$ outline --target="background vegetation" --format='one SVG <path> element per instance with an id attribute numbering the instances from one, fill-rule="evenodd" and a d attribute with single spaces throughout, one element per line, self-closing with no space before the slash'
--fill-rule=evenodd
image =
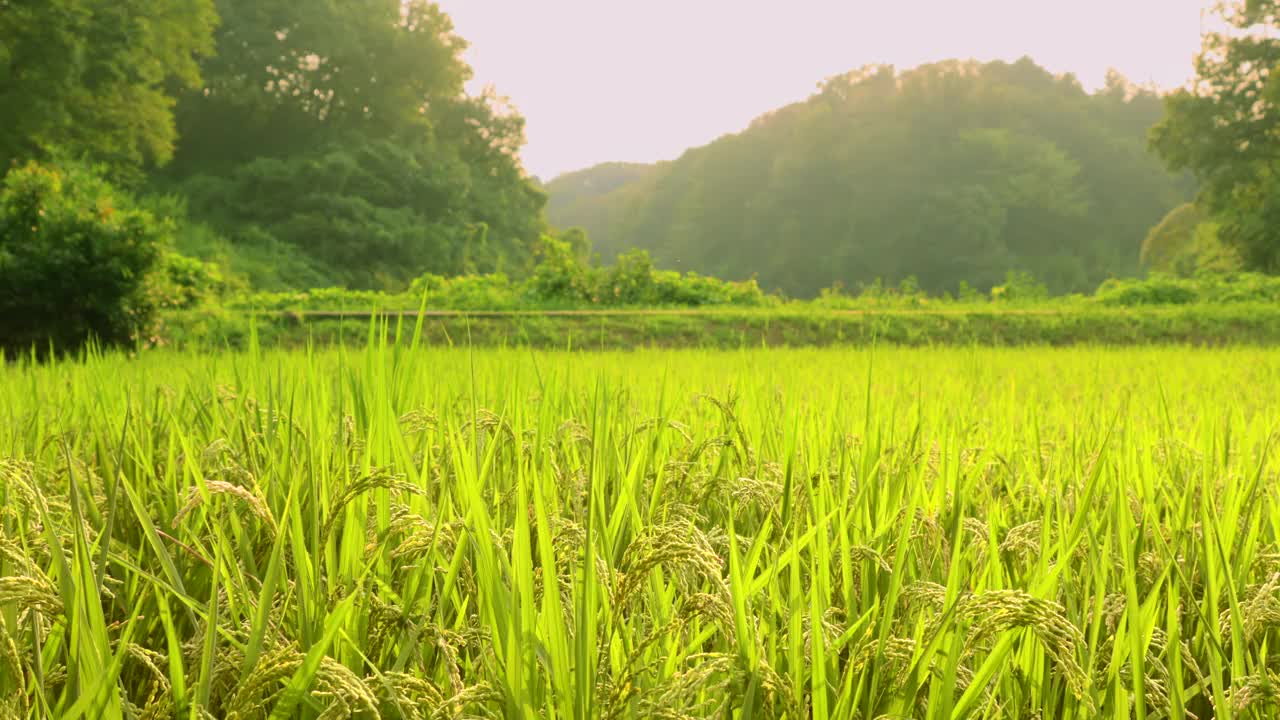
<path id="1" fill-rule="evenodd" d="M 874 67 L 829 80 L 815 96 L 667 165 L 590 168 L 539 187 L 519 163 L 524 121 L 495 95 L 468 96 L 462 38 L 429 0 L 0 0 L 0 591 L 0 718 L 306 720 L 833 718 L 1272 718 L 1280 707 L 1280 506 L 1275 469 L 1280 330 L 1279 0 L 1248 0 L 1223 9 L 1232 32 L 1207 37 L 1197 85 L 1162 97 L 1113 75 L 1098 93 L 1023 62 L 946 62 L 905 71 Z M 855 343 L 874 349 L 779 349 Z"/>
<path id="2" fill-rule="evenodd" d="M 1275 82 L 1268 68 L 1280 57 L 1275 0 L 1260 0 L 1222 9 L 1231 32 L 1206 36 L 1197 85 L 1162 97 L 1113 73 L 1096 93 L 1024 59 L 1013 64 L 948 61 L 907 70 L 871 66 L 826 81 L 812 98 L 759 118 L 749 129 L 654 167 L 614 163 L 563 176 L 541 188 L 520 164 L 524 120 L 492 92 L 470 97 L 463 88 L 471 73 L 449 18 L 431 1 L 367 0 L 336 4 L 322 0 L 184 0 L 162 3 L 22 0 L 8 3 L 0 17 L 0 161 L 9 167 L 6 222 L 0 235 L 0 271 L 11 321 L 0 340 L 11 355 L 38 346 L 72 350 L 92 337 L 107 345 L 163 342 L 174 312 L 233 313 L 247 308 L 353 310 L 432 308 L 464 310 L 775 307 L 801 299 L 822 310 L 1045 302 L 1055 307 L 1126 306 L 1274 299 L 1262 274 L 1277 271 L 1273 191 Z M 33 177 L 58 179 L 43 191 L 32 190 Z"/>
<path id="3" fill-rule="evenodd" d="M 656 261 L 732 279 L 758 274 L 762 286 L 808 297 L 839 280 L 849 284 L 881 278 L 893 285 L 911 275 L 932 292 L 956 291 L 962 281 L 987 291 L 1010 270 L 1031 271 L 1057 293 L 1090 290 L 1107 277 L 1137 273 L 1141 238 L 1170 210 L 1191 196 L 1192 184 L 1167 172 L 1146 149 L 1146 130 L 1163 116 L 1160 97 L 1113 75 L 1104 89 L 1091 95 L 1072 77 L 1055 77 L 1029 60 L 1012 63 L 947 62 L 898 73 L 893 68 L 871 67 L 828 80 L 813 98 L 760 118 L 748 130 L 687 153 L 678 160 L 643 172 L 608 166 L 549 184 L 551 194 L 574 193 L 573 202 L 552 205 L 553 222 L 584 226 L 606 256 L 635 247 L 650 249 Z M 580 192 L 588 177 L 595 195 Z M 618 183 L 619 170 L 627 171 L 630 180 Z"/>

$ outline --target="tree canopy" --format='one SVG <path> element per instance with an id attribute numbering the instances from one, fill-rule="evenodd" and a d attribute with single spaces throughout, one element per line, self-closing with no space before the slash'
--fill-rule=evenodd
<path id="1" fill-rule="evenodd" d="M 170 159 L 177 138 L 171 90 L 200 84 L 199 60 L 214 51 L 212 32 L 217 20 L 212 0 L 7 0 L 0 4 L 0 147 L 0 169 L 61 151 L 105 165 L 115 177 L 138 182 L 147 169 Z"/>
<path id="2" fill-rule="evenodd" d="M 1196 63 L 1197 79 L 1194 86 L 1168 96 L 1166 117 L 1152 132 L 1152 145 L 1172 169 L 1192 171 L 1202 184 L 1201 204 L 1218 219 L 1221 241 L 1237 252 L 1248 267 L 1272 273 L 1280 272 L 1280 133 L 1275 132 L 1280 123 L 1280 48 L 1280 3 L 1276 0 L 1246 0 L 1224 4 L 1223 16 L 1230 31 L 1209 33 Z"/>
<path id="3" fill-rule="evenodd" d="M 466 45 L 438 5 L 427 0 L 4 0 L 0 6 L 0 164 L 5 168 L 48 159 L 85 160 L 128 187 L 175 198 L 162 206 L 182 209 L 178 246 L 189 253 L 228 249 L 257 285 L 276 288 L 327 285 L 400 288 L 425 271 L 447 274 L 525 268 L 544 229 L 545 196 L 523 170 L 517 154 L 524 141 L 524 120 L 496 94 L 469 95 L 464 88 L 472 72 L 461 56 Z"/>
<path id="4" fill-rule="evenodd" d="M 57 353 L 74 351 L 93 338 L 105 346 L 130 344 L 142 339 L 162 298 L 151 278 L 166 249 L 171 228 L 134 204 L 132 198 L 82 166 L 54 167 L 30 163 L 8 173 L 0 189 L 0 350 L 9 355 L 33 350 L 42 353 L 52 347 Z"/>
<path id="5" fill-rule="evenodd" d="M 419 0 L 359 0 L 337 4 L 323 0 L 218 0 L 217 54 L 203 65 L 204 86 L 181 94 L 177 107 L 181 141 L 166 180 L 189 201 L 192 217 L 207 222 L 241 246 L 287 246 L 308 259 L 308 283 L 369 287 L 397 287 L 425 271 L 446 274 L 526 264 L 543 227 L 544 196 L 526 175 L 517 157 L 524 140 L 522 119 L 491 94 L 469 98 L 462 89 L 471 72 L 460 55 L 466 46 L 436 4 Z"/>
<path id="6" fill-rule="evenodd" d="M 634 246 L 651 250 L 656 263 L 732 278 L 758 275 L 763 286 L 809 296 L 834 283 L 896 282 L 914 275 L 927 291 L 955 291 L 962 280 L 984 289 L 999 284 L 1009 270 L 1029 270 L 1058 292 L 1093 289 L 1103 278 L 1137 272 L 1142 241 L 1150 228 L 1189 195 L 1188 181 L 1169 174 L 1145 150 L 1145 131 L 1161 117 L 1160 97 L 1113 74 L 1103 89 L 1090 95 L 1072 76 L 1056 77 L 1025 58 L 1017 63 L 944 62 L 901 73 L 889 67 L 870 67 L 827 80 L 811 98 L 757 119 L 750 128 L 642 172 L 627 170 L 632 180 L 616 186 L 617 166 L 604 167 L 599 184 L 611 189 L 595 196 L 581 191 L 591 173 L 552 183 L 551 220 L 560 226 L 584 225 L 603 254 L 609 257 Z M 573 193 L 568 203 L 555 195 Z"/>

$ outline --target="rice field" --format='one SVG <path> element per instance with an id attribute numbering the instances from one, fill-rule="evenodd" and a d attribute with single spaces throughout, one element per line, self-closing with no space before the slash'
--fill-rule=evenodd
<path id="1" fill-rule="evenodd" d="M 422 348 L 377 338 L 362 349 L 94 356 L 54 366 L 0 366 L 0 717 L 9 718 L 801 718 L 1265 718 L 1280 712 L 1280 513 L 1273 437 L 1280 426 L 1280 353 L 1254 349 L 924 349 L 561 352 Z"/>

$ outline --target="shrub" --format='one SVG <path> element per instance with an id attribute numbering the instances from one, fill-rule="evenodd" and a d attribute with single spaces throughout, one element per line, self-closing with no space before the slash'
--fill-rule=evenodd
<path id="1" fill-rule="evenodd" d="M 614 265 L 605 272 L 603 283 L 596 294 L 605 305 L 651 305 L 660 302 L 656 296 L 653 262 L 646 250 L 636 249 L 619 256 Z"/>
<path id="2" fill-rule="evenodd" d="M 1150 231 L 1142 246 L 1141 259 L 1143 265 L 1153 271 L 1187 277 L 1203 271 L 1222 272 L 1237 272 L 1244 266 L 1238 251 L 1223 243 L 1219 236 L 1220 226 L 1212 217 L 1197 205 L 1189 203 L 1172 210 L 1162 222 Z"/>
<path id="3" fill-rule="evenodd" d="M 1280 278 L 1256 273 L 1212 273 L 1203 271 L 1192 278 L 1179 278 L 1163 274 L 1154 274 L 1146 279 L 1109 280 L 1101 285 L 1095 294 L 1095 299 L 1103 304 L 1122 306 L 1155 305 L 1183 305 L 1197 303 L 1218 305 L 1246 303 L 1271 304 L 1280 303 Z"/>
<path id="4" fill-rule="evenodd" d="M 697 274 L 655 270 L 647 254 L 640 250 L 621 257 L 616 265 L 604 267 L 586 267 L 571 242 L 546 236 L 538 253 L 540 260 L 527 280 L 517 281 L 500 272 L 446 277 L 429 272 L 414 279 L 406 292 L 397 293 L 330 288 L 288 292 L 261 292 L 237 295 L 230 302 L 232 307 L 264 311 L 349 310 L 353 309 L 414 310 L 421 306 L 425 296 L 426 306 L 432 309 L 486 311 L 529 309 L 582 309 L 596 307 L 760 307 L 781 305 L 782 297 L 764 294 L 755 278 L 738 283 Z"/>
<path id="5" fill-rule="evenodd" d="M 1024 271 L 1007 271 L 1004 285 L 997 286 L 992 289 L 992 299 L 1007 302 L 1034 302 L 1048 300 L 1049 294 L 1047 286 L 1035 278 L 1031 273 Z"/>
<path id="6" fill-rule="evenodd" d="M 1235 273 L 1221 274 L 1203 273 L 1196 280 L 1202 300 L 1214 303 L 1273 303 L 1280 302 L 1280 277 L 1254 273 Z"/>
<path id="7" fill-rule="evenodd" d="M 161 259 L 161 251 L 171 235 L 171 226 L 135 206 L 131 198 L 115 189 L 94 171 L 74 165 L 58 166 L 31 164 L 9 171 L 0 194 L 0 347 L 7 352 L 22 352 L 34 347 L 41 353 L 51 346 L 59 352 L 75 351 L 93 338 L 106 347 L 135 343 L 153 321 L 156 306 L 147 277 Z"/>
<path id="8" fill-rule="evenodd" d="M 529 291 L 534 300 L 578 304 L 592 297 L 587 271 L 568 242 L 549 236 L 542 236 L 537 254 L 538 263 L 529 282 Z"/>
<path id="9" fill-rule="evenodd" d="M 495 273 L 482 275 L 467 275 L 451 278 L 427 273 L 413 282 L 409 291 L 410 301 L 420 302 L 425 292 L 428 307 L 461 310 L 496 310 L 513 309 L 520 306 L 516 288 L 504 273 Z"/>
<path id="10" fill-rule="evenodd" d="M 959 284 L 957 297 L 960 302 L 967 303 L 978 303 L 985 300 L 985 296 L 967 282 L 962 280 Z"/>
<path id="11" fill-rule="evenodd" d="M 1112 279 L 1105 282 L 1099 287 L 1096 296 L 1100 302 L 1107 305 L 1128 306 L 1157 305 L 1177 305 L 1194 303 L 1199 299 L 1199 295 L 1191 282 L 1174 278 L 1163 274 L 1154 274 L 1151 278 L 1144 280 L 1124 280 Z"/>
<path id="12" fill-rule="evenodd" d="M 848 295 L 842 282 L 837 281 L 832 286 L 820 289 L 819 296 L 812 302 L 815 306 L 826 309 L 842 310 L 855 308 L 858 304 L 857 299 Z"/>
<path id="13" fill-rule="evenodd" d="M 728 283 L 729 291 L 729 303 L 734 306 L 753 307 L 774 306 L 782 303 L 781 296 L 766 294 L 760 286 L 757 277 L 753 276 L 749 280 Z"/>
<path id="14" fill-rule="evenodd" d="M 216 299 L 226 287 L 221 271 L 215 264 L 188 257 L 172 251 L 162 253 L 157 272 L 150 274 L 148 292 L 156 307 L 161 310 L 190 310 Z"/>

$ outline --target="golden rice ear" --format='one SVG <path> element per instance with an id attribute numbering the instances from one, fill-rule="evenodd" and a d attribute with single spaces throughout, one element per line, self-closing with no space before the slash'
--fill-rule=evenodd
<path id="1" fill-rule="evenodd" d="M 1248 597 L 1240 602 L 1238 618 L 1234 617 L 1230 608 L 1224 609 L 1220 616 L 1220 632 L 1224 639 L 1224 643 L 1229 646 L 1232 636 L 1233 619 L 1239 619 L 1243 632 L 1243 639 L 1246 645 L 1251 645 L 1271 631 L 1280 627 L 1280 573 L 1275 573 L 1263 583 L 1251 589 Z"/>
<path id="2" fill-rule="evenodd" d="M 445 705 L 445 698 L 436 685 L 427 679 L 411 674 L 400 672 L 387 672 L 376 676 L 366 677 L 364 681 L 369 690 L 378 700 L 380 704 L 381 716 L 399 717 L 408 720 L 426 720 L 433 716 L 434 712 Z"/>
<path id="3" fill-rule="evenodd" d="M 321 528 L 321 544 L 328 540 L 330 534 L 349 503 L 359 496 L 376 489 L 385 489 L 393 492 L 426 497 L 425 490 L 412 483 L 406 481 L 404 475 L 394 473 L 384 468 L 375 468 L 367 474 L 350 483 L 336 498 Z"/>
<path id="4" fill-rule="evenodd" d="M 225 710 L 227 720 L 254 720 L 267 717 L 285 690 L 286 683 L 302 665 L 307 656 L 295 647 L 281 646 L 262 655 L 253 668 L 226 701 Z M 363 679 L 355 675 L 351 670 L 325 656 L 316 674 L 310 696 L 319 699 L 326 709 L 318 716 L 327 720 L 342 720 L 366 713 L 378 714 L 378 700 Z"/>
<path id="5" fill-rule="evenodd" d="M 625 608 L 628 602 L 649 579 L 650 570 L 661 567 L 687 588 L 696 587 L 699 582 L 706 582 L 727 596 L 728 588 L 723 579 L 723 560 L 715 551 L 705 532 L 691 524 L 681 523 L 643 529 L 626 548 L 619 568 L 622 579 L 616 593 L 618 608 Z"/>
<path id="6" fill-rule="evenodd" d="M 7 621 L 0 614 L 0 668 L 4 668 L 9 673 L 9 677 L 20 678 L 26 675 L 26 660 L 15 639 L 9 630 Z M 13 693 L 9 701 L 0 701 L 0 707 L 12 713 L 7 717 L 18 717 L 17 708 L 26 709 L 29 703 L 25 693 Z"/>
<path id="7" fill-rule="evenodd" d="M 1267 670 L 1243 678 L 1235 683 L 1229 697 L 1233 711 L 1243 713 L 1251 710 L 1258 711 L 1264 710 L 1273 712 L 1280 707 L 1280 674 Z"/>
<path id="8" fill-rule="evenodd" d="M 276 521 L 265 500 L 261 496 L 242 486 L 218 480 L 207 480 L 205 484 L 205 491 L 210 499 L 220 496 L 228 497 L 237 500 L 268 527 L 273 535 L 277 528 Z M 177 528 L 188 514 L 206 503 L 206 495 L 197 487 L 193 486 L 188 490 L 183 504 L 171 522 L 172 528 Z"/>
<path id="9" fill-rule="evenodd" d="M 959 606 L 958 615 L 971 624 L 966 645 L 971 650 L 987 639 L 1010 630 L 1026 628 L 1031 631 L 1054 660 L 1055 667 L 1065 680 L 1078 700 L 1090 707 L 1094 701 L 1089 693 L 1090 679 L 1079 664 L 1078 658 L 1085 645 L 1084 638 L 1079 628 L 1067 619 L 1065 609 L 1061 604 L 1036 598 L 1023 591 L 1011 590 L 994 590 L 967 598 Z"/>
<path id="10" fill-rule="evenodd" d="M 51 616 L 63 616 L 64 606 L 55 586 L 40 574 L 36 576 L 22 576 L 0 577 L 0 605 L 11 604 L 21 610 L 35 610 Z"/>

